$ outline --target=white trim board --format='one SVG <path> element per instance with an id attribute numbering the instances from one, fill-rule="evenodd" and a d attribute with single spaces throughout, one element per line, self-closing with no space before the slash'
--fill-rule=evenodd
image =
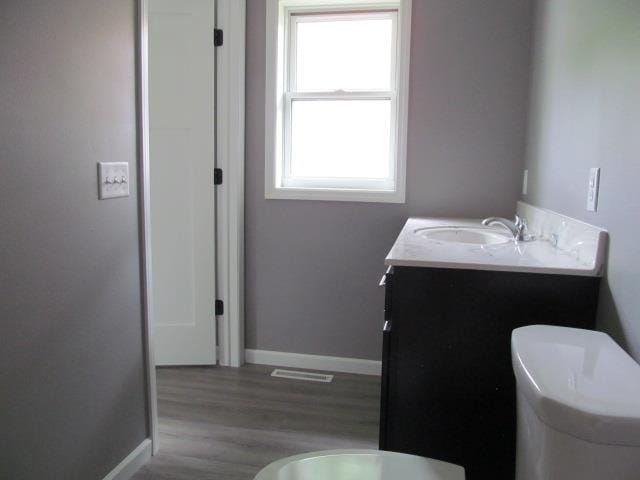
<path id="1" fill-rule="evenodd" d="M 152 443 L 150 439 L 146 439 L 120 462 L 110 473 L 105 476 L 103 480 L 129 480 L 136 472 L 143 465 L 151 458 L 152 452 Z"/>
<path id="2" fill-rule="evenodd" d="M 216 49 L 216 133 L 217 137 L 216 166 L 223 170 L 224 184 L 217 186 L 217 274 L 217 298 L 224 300 L 224 314 L 218 318 L 218 358 L 220 365 L 238 367 L 244 363 L 244 174 L 245 154 L 244 150 L 245 122 L 245 49 L 246 5 L 244 0 L 217 0 L 217 27 L 224 30 L 224 44 Z"/>
<path id="3" fill-rule="evenodd" d="M 313 370 L 370 375 L 378 376 L 381 375 L 381 361 L 353 358 L 327 356 L 284 352 L 263 350 L 245 349 L 245 359 L 247 363 L 255 364 L 297 368 Z"/>
<path id="4" fill-rule="evenodd" d="M 150 205 L 149 134 L 148 87 L 148 0 L 138 0 L 137 81 L 138 137 L 139 153 L 138 166 L 139 232 L 141 256 L 141 279 L 143 312 L 143 324 L 147 402 L 147 411 L 153 454 L 157 453 L 159 448 L 158 433 L 157 394 L 154 347 L 153 308 L 152 285 Z"/>

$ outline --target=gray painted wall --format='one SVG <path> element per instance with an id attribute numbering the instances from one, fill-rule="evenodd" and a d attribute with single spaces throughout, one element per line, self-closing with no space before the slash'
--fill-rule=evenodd
<path id="1" fill-rule="evenodd" d="M 601 327 L 626 346 L 636 359 L 640 361 L 640 293 L 639 282 L 640 260 L 637 240 L 640 235 L 640 200 L 638 184 L 640 180 L 640 2 L 636 0 L 542 0 L 538 3 L 533 104 L 530 141 L 528 150 L 529 190 L 528 201 L 606 228 L 611 232 L 607 274 L 602 290 L 599 317 Z M 602 167 L 599 212 L 591 213 L 585 211 L 589 167 Z"/>
<path id="2" fill-rule="evenodd" d="M 128 161 L 132 172 L 136 172 L 135 45 L 135 0 L 3 0 L 0 6 L 0 292 L 0 479 L 100 479 L 147 437 L 136 196 L 108 201 L 96 200 L 96 161 Z"/>
<path id="3" fill-rule="evenodd" d="M 280 200 L 264 200 L 264 144 L 265 0 L 247 0 L 246 241 L 246 348 L 376 359 L 380 357 L 383 293 L 376 285 L 384 270 L 383 260 L 406 219 L 411 215 L 447 215 L 480 217 L 496 214 L 511 215 L 515 209 L 524 157 L 530 65 L 530 39 L 533 11 L 531 0 L 494 0 L 485 3 L 474 0 L 414 0 L 413 4 L 408 151 L 407 204 L 401 205 Z"/>

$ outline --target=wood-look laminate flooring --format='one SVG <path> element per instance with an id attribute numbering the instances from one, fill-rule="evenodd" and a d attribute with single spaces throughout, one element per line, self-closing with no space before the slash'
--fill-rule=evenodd
<path id="1" fill-rule="evenodd" d="M 296 454 L 318 450 L 340 448 L 377 448 L 380 382 L 379 377 L 347 374 L 335 374 L 332 384 L 270 377 L 273 367 L 246 365 L 238 369 L 221 367 L 191 367 L 159 368 L 157 372 L 160 444 L 159 454 L 154 457 L 134 475 L 133 480 L 207 480 L 212 479 L 251 480 L 261 468 L 277 459 Z"/>

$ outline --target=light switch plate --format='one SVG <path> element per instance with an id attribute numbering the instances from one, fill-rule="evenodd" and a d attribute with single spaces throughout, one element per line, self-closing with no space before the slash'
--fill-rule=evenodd
<path id="1" fill-rule="evenodd" d="M 587 211 L 595 212 L 597 210 L 599 191 L 600 168 L 591 168 L 590 170 L 588 187 L 587 200 Z"/>
<path id="2" fill-rule="evenodd" d="M 108 199 L 112 198 L 125 197 L 129 196 L 129 185 L 130 181 L 129 172 L 129 166 L 127 162 L 99 162 L 98 167 L 99 199 Z"/>
<path id="3" fill-rule="evenodd" d="M 525 169 L 523 174 L 522 193 L 523 195 L 527 195 L 528 191 L 528 169 Z"/>

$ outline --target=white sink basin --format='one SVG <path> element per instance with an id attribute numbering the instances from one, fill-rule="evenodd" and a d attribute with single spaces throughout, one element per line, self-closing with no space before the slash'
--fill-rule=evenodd
<path id="1" fill-rule="evenodd" d="M 415 234 L 430 240 L 453 243 L 479 245 L 495 245 L 507 243 L 514 239 L 508 232 L 503 233 L 494 229 L 488 227 L 456 226 L 447 226 L 445 227 L 431 227 L 421 228 L 414 230 Z"/>

